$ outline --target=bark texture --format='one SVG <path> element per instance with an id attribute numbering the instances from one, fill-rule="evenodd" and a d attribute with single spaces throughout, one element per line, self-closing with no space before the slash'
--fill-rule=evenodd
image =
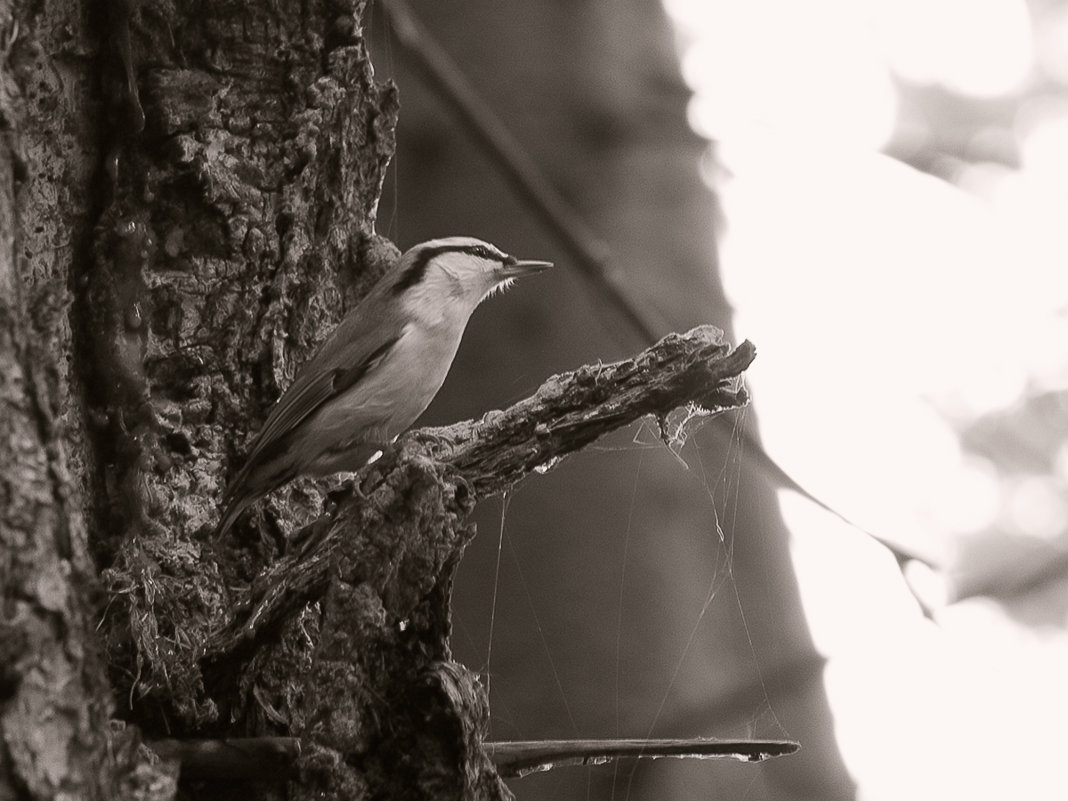
<path id="1" fill-rule="evenodd" d="M 343 669 L 355 646 L 383 624 L 361 585 L 337 581 L 318 606 L 297 609 L 251 647 L 202 668 L 195 659 L 252 577 L 279 554 L 292 525 L 320 512 L 320 495 L 303 483 L 276 494 L 258 529 L 264 536 L 215 552 L 203 539 L 218 515 L 218 498 L 244 452 L 244 440 L 308 354 L 396 255 L 395 247 L 372 233 L 376 203 L 392 146 L 398 102 L 391 86 L 376 84 L 362 38 L 360 2 L 180 4 L 113 4 L 107 25 L 106 105 L 111 123 L 105 157 L 107 201 L 97 223 L 81 318 L 95 380 L 85 388 L 93 419 L 96 472 L 100 479 L 95 552 L 102 566 L 109 602 L 102 627 L 114 690 L 131 705 L 127 716 L 149 734 L 175 736 L 293 733 L 325 747 L 303 755 L 304 779 L 291 788 L 291 797 L 380 795 L 399 774 L 387 763 L 399 753 L 380 744 L 392 697 L 374 699 L 372 718 L 363 681 L 390 662 Z M 408 687 L 408 675 L 389 686 Z"/>
<path id="2" fill-rule="evenodd" d="M 99 589 L 89 552 L 85 512 L 85 427 L 76 378 L 77 347 L 68 312 L 86 266 L 91 216 L 96 207 L 92 189 L 98 161 L 97 128 L 99 121 L 90 60 L 96 45 L 86 10 L 76 4 L 45 2 L 0 6 L 0 278 L 0 595 L 0 797 L 35 799 L 74 798 L 171 798 L 176 787 L 174 771 L 150 765 L 138 752 L 135 732 L 113 723 L 114 705 L 95 628 Z"/>
<path id="3" fill-rule="evenodd" d="M 245 798 L 510 798 L 482 748 L 489 710 L 478 676 L 451 659 L 449 607 L 453 573 L 474 529 L 467 519 L 477 501 L 625 422 L 690 401 L 724 408 L 745 400 L 730 383 L 753 353 L 730 350 L 711 329 L 663 342 L 637 360 L 579 372 L 492 420 L 412 438 L 365 480 L 366 501 L 346 488 L 325 499 L 315 484 L 299 481 L 274 494 L 226 545 L 208 544 L 220 496 L 267 409 L 307 355 L 398 253 L 373 231 L 378 198 L 393 149 L 398 105 L 394 87 L 375 81 L 363 39 L 364 2 L 230 3 L 155 0 L 70 3 L 48 0 L 0 8 L 0 48 L 5 49 L 0 150 L 0 543 L 4 615 L 0 630 L 0 797 L 174 797 L 179 784 L 173 760 L 154 761 L 139 739 L 278 735 L 300 737 L 299 775 L 286 787 L 270 776 L 249 779 L 238 789 Z M 187 797 L 232 797 L 234 789 L 186 780 Z"/>
<path id="4" fill-rule="evenodd" d="M 215 514 L 215 500 L 246 434 L 310 348 L 396 252 L 373 235 L 374 210 L 392 142 L 397 106 L 394 90 L 375 83 L 361 37 L 361 2 L 275 5 L 144 2 L 70 3 L 58 1 L 0 6 L 0 46 L 4 51 L 0 172 L 0 346 L 3 589 L 0 793 L 36 798 L 174 795 L 174 770 L 150 768 L 131 728 L 108 725 L 116 714 L 148 731 L 163 728 L 180 735 L 206 726 L 256 728 L 274 700 L 252 679 L 217 702 L 198 675 L 157 673 L 175 652 L 197 647 L 228 598 L 224 587 L 270 559 L 271 545 L 217 561 L 205 555 L 195 535 Z M 244 673 L 235 668 L 220 685 L 231 689 Z"/>
<path id="5" fill-rule="evenodd" d="M 108 202 L 100 215 L 83 307 L 86 343 L 95 374 L 87 393 L 95 422 L 96 467 L 106 505 L 99 510 L 97 552 L 111 599 L 104 625 L 116 688 L 135 703 L 141 725 L 190 731 L 236 719 L 256 729 L 289 703 L 250 679 L 234 696 L 206 686 L 196 670 L 174 670 L 173 654 L 198 647 L 230 601 L 226 588 L 253 574 L 273 555 L 274 542 L 259 543 L 236 558 L 212 559 L 197 536 L 216 520 L 218 497 L 244 450 L 243 441 L 309 351 L 339 319 L 345 304 L 382 271 L 395 250 L 373 236 L 374 208 L 391 149 L 397 106 L 393 89 L 375 83 L 361 36 L 361 3 L 315 3 L 283 8 L 259 3 L 113 5 L 108 24 L 108 107 L 112 125 L 106 156 Z M 308 514 L 318 511 L 316 496 L 298 488 L 277 498 Z"/>

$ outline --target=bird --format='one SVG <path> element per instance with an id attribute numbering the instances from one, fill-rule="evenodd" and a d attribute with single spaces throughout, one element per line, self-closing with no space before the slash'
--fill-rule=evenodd
<path id="1" fill-rule="evenodd" d="M 542 272 L 552 266 L 550 261 L 518 260 L 486 242 L 470 237 L 449 237 L 422 242 L 403 253 L 300 368 L 293 381 L 276 402 L 250 448 L 245 463 L 229 485 L 222 502 L 225 509 L 215 530 L 215 540 L 223 538 L 243 511 L 266 494 L 300 476 L 316 477 L 359 470 L 389 446 L 426 409 L 441 387 L 450 368 L 470 316 L 484 299 L 510 286 L 516 279 Z"/>

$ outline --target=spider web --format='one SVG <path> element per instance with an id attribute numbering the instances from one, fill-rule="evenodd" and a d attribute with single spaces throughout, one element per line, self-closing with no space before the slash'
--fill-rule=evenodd
<path id="1" fill-rule="evenodd" d="M 632 538 L 636 509 L 644 484 L 651 479 L 646 457 L 653 452 L 667 450 L 681 469 L 679 480 L 707 498 L 711 509 L 709 532 L 719 543 L 707 586 L 693 591 L 702 598 L 699 609 L 684 631 L 684 638 L 666 661 L 672 668 L 664 674 L 663 690 L 658 697 L 655 711 L 641 736 L 652 737 L 668 705 L 679 688 L 679 680 L 688 659 L 702 638 L 714 636 L 705 623 L 717 600 L 736 607 L 738 617 L 764 698 L 751 715 L 748 730 L 755 730 L 757 719 L 768 715 L 779 732 L 786 733 L 773 708 L 762 675 L 734 574 L 734 534 L 737 521 L 744 439 L 742 435 L 748 416 L 743 412 L 734 417 L 728 446 L 722 459 L 709 464 L 705 453 L 694 437 L 713 419 L 710 412 L 693 403 L 659 419 L 650 417 L 639 423 L 629 445 L 597 445 L 591 451 L 609 453 L 621 450 L 637 451 L 638 455 L 620 539 L 621 559 L 615 620 L 613 682 L 615 737 L 634 736 L 636 732 L 623 732 L 623 711 L 626 699 L 623 667 L 627 653 L 642 643 L 627 642 L 625 602 L 632 575 L 642 567 L 632 563 Z M 568 727 L 576 738 L 583 737 L 576 720 L 574 691 L 568 692 L 524 573 L 523 563 L 508 535 L 509 505 L 512 495 L 502 499 L 498 530 L 492 609 L 490 613 L 490 633 L 485 657 L 486 683 L 489 690 L 493 665 L 493 638 L 503 550 L 507 547 L 526 607 L 534 622 L 536 643 L 546 661 L 558 698 L 566 713 Z M 635 779 L 641 761 L 626 763 L 614 762 L 610 798 L 632 798 Z M 593 791 L 588 768 L 588 796 Z"/>

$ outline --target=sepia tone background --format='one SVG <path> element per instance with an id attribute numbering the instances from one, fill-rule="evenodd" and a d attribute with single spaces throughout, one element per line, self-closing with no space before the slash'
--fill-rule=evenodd
<path id="1" fill-rule="evenodd" d="M 698 430 L 678 460 L 648 426 L 623 432 L 524 485 L 502 502 L 483 504 L 476 514 L 480 534 L 464 555 L 455 593 L 454 646 L 462 662 L 489 670 L 493 737 L 503 739 L 698 736 L 792 737 L 805 743 L 801 754 L 759 765 L 663 762 L 554 771 L 513 785 L 519 797 L 674 797 L 846 798 L 853 789 L 837 755 L 817 657 L 807 633 L 773 487 L 746 464 L 744 447 L 730 437 L 734 422 L 721 431 Z M 655 3 L 502 6 L 492 3 L 414 6 L 425 26 L 576 211 L 576 222 L 596 231 L 610 250 L 610 264 L 659 335 L 706 321 L 731 330 L 731 314 L 719 282 L 716 251 L 717 203 L 696 170 L 705 146 L 685 121 L 689 91 L 681 80 L 671 22 Z M 405 245 L 450 232 L 481 236 L 522 257 L 552 259 L 557 268 L 478 310 L 469 327 L 451 376 L 422 420 L 434 424 L 477 415 L 521 398 L 545 376 L 584 363 L 619 359 L 643 341 L 584 279 L 565 248 L 549 234 L 459 123 L 447 99 L 424 83 L 388 35 L 389 18 L 379 9 L 373 16 L 375 64 L 398 82 L 402 105 L 397 155 L 379 211 L 378 230 Z M 736 423 L 755 431 L 756 419 L 749 413 Z"/>
<path id="2" fill-rule="evenodd" d="M 1055 675 L 1064 666 L 1066 479 L 1064 215 L 1067 4 L 1008 0 L 980 4 L 670 2 L 594 4 L 577 13 L 550 6 L 513 13 L 475 2 L 477 25 L 426 3 L 417 7 L 440 42 L 610 250 L 648 319 L 665 329 L 705 318 L 756 341 L 760 354 L 749 375 L 762 436 L 774 458 L 805 486 L 856 522 L 931 559 L 935 570 L 909 564 L 905 581 L 890 557 L 853 529 L 791 492 L 781 496 L 792 533 L 788 561 L 775 498 L 738 450 L 722 451 L 711 430 L 699 431 L 678 463 L 648 430 L 620 436 L 606 451 L 584 454 L 507 500 L 499 581 L 495 581 L 501 508 L 484 509 L 457 590 L 458 647 L 470 665 L 486 659 L 492 588 L 498 589 L 491 661 L 495 735 L 786 732 L 807 743 L 833 732 L 864 798 L 939 797 L 965 790 L 973 797 L 994 797 L 1021 780 L 1014 769 L 974 772 L 969 736 L 977 727 L 1034 732 L 1050 766 L 1057 736 L 1047 725 L 1068 707 Z M 505 245 L 557 260 L 564 269 L 477 315 L 456 373 L 429 414 L 434 420 L 467 413 L 464 387 L 488 375 L 487 397 L 524 385 L 524 367 L 547 357 L 606 358 L 628 333 L 625 324 L 604 310 L 465 133 L 440 97 L 413 74 L 402 53 L 380 37 L 378 48 L 417 108 L 400 128 L 398 156 L 379 224 L 402 240 L 466 225 L 479 232 L 508 218 L 531 233 Z M 586 777 L 545 776 L 535 781 L 588 783 L 611 795 L 676 780 L 697 793 L 722 786 L 732 768 L 662 764 L 637 770 L 591 769 Z M 852 792 L 830 744 L 826 750 L 758 768 L 758 794 Z M 481 359 L 530 305 L 548 314 L 521 361 L 507 356 L 487 370 Z M 798 570 L 806 618 L 825 657 L 835 724 L 823 718 L 819 663 L 797 611 L 792 568 Z M 736 483 L 714 503 L 734 553 L 718 548 L 709 493 L 725 464 Z M 491 198 L 492 215 L 470 217 L 447 197 L 470 180 L 467 199 Z M 1064 785 L 1054 771 L 1035 766 L 1028 783 L 1041 795 Z M 760 676 L 764 687 L 734 707 L 732 686 Z M 891 756 L 904 741 L 916 746 L 906 770 Z M 806 715 L 819 734 L 797 728 Z"/>
<path id="3" fill-rule="evenodd" d="M 552 373 L 627 356 L 648 344 L 579 272 L 577 255 L 543 227 L 393 35 L 385 3 L 16 3 L 0 9 L 0 234 L 0 546 L 1 786 L 30 797 L 173 797 L 177 764 L 153 759 L 140 740 L 292 735 L 309 747 L 289 785 L 254 779 L 240 790 L 253 797 L 448 794 L 460 780 L 449 737 L 463 730 L 469 795 L 507 797 L 477 746 L 481 683 L 489 689 L 491 738 L 730 736 L 799 739 L 800 754 L 758 765 L 664 761 L 564 769 L 510 783 L 519 798 L 930 798 L 1064 795 L 1056 722 L 1063 719 L 1068 502 L 1065 226 L 1068 9 L 1063 1 L 817 2 L 415 3 L 427 52 L 440 46 L 573 212 L 655 336 L 708 321 L 757 344 L 750 410 L 663 437 L 652 421 L 611 436 L 475 510 L 478 527 L 451 586 L 452 567 L 467 538 L 465 492 L 396 496 L 388 524 L 338 480 L 295 481 L 258 505 L 223 544 L 208 542 L 222 492 L 265 414 L 310 352 L 397 252 L 433 235 L 470 234 L 557 266 L 477 311 L 448 382 L 422 422 L 448 423 L 520 400 Z M 755 445 L 757 432 L 776 462 L 850 520 L 929 559 L 902 565 L 858 528 L 789 490 Z M 977 764 L 975 731 L 1008 738 L 1028 732 L 1026 755 Z M 286 583 L 325 540 L 336 549 L 307 597 Z M 249 633 L 244 599 L 284 599 Z M 213 799 L 233 790 L 185 777 L 182 794 Z M 422 530 L 403 523 L 427 498 L 436 511 Z M 293 541 L 314 520 L 312 545 Z"/>

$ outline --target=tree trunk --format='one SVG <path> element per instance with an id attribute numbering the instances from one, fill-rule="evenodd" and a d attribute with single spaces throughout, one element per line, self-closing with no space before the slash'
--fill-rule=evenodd
<path id="1" fill-rule="evenodd" d="M 319 726 L 317 700 L 294 695 L 294 676 L 304 682 L 328 660 L 329 644 L 312 641 L 300 616 L 280 624 L 271 644 L 205 670 L 196 657 L 257 570 L 274 556 L 281 537 L 213 555 L 200 535 L 216 518 L 218 496 L 249 432 L 310 349 L 396 253 L 373 233 L 374 212 L 385 166 L 392 153 L 397 103 L 392 88 L 374 83 L 359 24 L 364 4 L 156 3 L 67 4 L 56 1 L 7 7 L 0 17 L 5 54 L 0 279 L 2 317 L 4 537 L 3 715 L 5 788 L 46 799 L 65 789 L 74 795 L 115 797 L 116 781 L 149 763 L 133 756 L 134 736 L 109 735 L 108 719 L 117 714 L 149 735 L 256 732 Z M 319 497 L 305 486 L 295 486 L 275 501 L 296 510 L 285 527 L 319 510 Z M 335 587 L 326 613 L 347 607 L 349 594 Z"/>

